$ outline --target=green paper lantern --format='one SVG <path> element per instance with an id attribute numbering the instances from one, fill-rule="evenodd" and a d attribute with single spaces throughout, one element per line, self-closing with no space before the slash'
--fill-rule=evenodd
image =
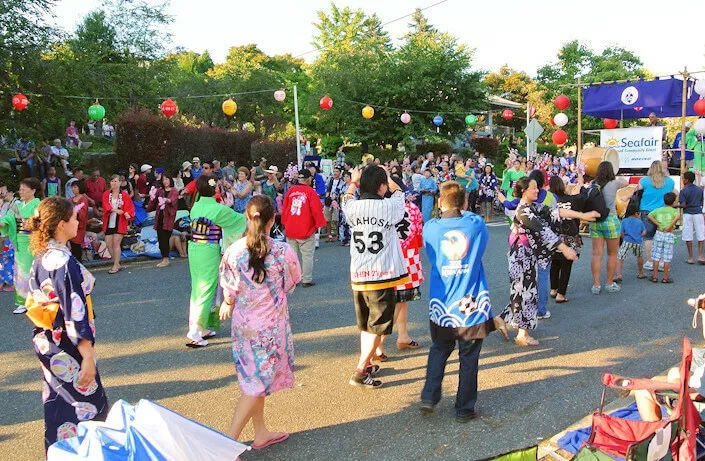
<path id="1" fill-rule="evenodd" d="M 88 112 L 89 118 L 92 120 L 100 120 L 104 118 L 105 116 L 105 109 L 102 105 L 98 104 L 94 104 L 89 107 Z"/>
<path id="2" fill-rule="evenodd" d="M 471 114 L 465 117 L 465 122 L 468 126 L 472 126 L 476 124 L 477 120 L 477 118 L 475 115 Z"/>

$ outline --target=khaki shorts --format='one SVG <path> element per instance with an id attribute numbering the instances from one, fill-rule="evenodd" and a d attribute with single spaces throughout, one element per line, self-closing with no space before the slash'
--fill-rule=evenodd
<path id="1" fill-rule="evenodd" d="M 333 208 L 329 206 L 325 206 L 323 210 L 324 216 L 327 222 L 338 222 L 339 220 L 339 210 L 337 209 L 333 209 Z"/>

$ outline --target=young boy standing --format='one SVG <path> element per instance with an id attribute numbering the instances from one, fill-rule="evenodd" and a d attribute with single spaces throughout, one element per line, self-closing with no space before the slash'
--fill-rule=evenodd
<path id="1" fill-rule="evenodd" d="M 407 283 L 409 279 L 396 226 L 405 216 L 404 196 L 399 187 L 382 167 L 370 165 L 363 170 L 359 167 L 353 171 L 348 189 L 343 200 L 343 210 L 352 235 L 350 273 L 357 321 L 360 332 L 361 352 L 357 366 L 348 383 L 359 387 L 375 389 L 383 385 L 380 380 L 373 379 L 381 368 L 377 365 L 372 365 L 370 361 L 383 336 L 391 334 L 396 301 L 394 286 Z M 355 200 L 355 192 L 359 184 L 360 198 Z M 388 190 L 391 194 L 391 198 L 384 198 Z"/>
<path id="2" fill-rule="evenodd" d="M 618 251 L 618 256 L 617 273 L 614 280 L 618 282 L 622 281 L 622 274 L 624 261 L 630 251 L 637 257 L 638 277 L 636 278 L 642 279 L 647 278 L 643 271 L 643 238 L 646 234 L 646 229 L 640 217 L 639 211 L 637 207 L 629 207 L 626 212 L 626 217 L 621 224 L 621 237 L 623 241 Z"/>
<path id="3" fill-rule="evenodd" d="M 693 247 L 693 240 L 694 234 L 698 242 L 698 256 L 697 260 L 698 264 L 705 265 L 704 249 L 705 245 L 705 218 L 703 215 L 703 189 L 695 185 L 695 173 L 688 171 L 683 176 L 685 185 L 679 194 L 679 207 L 683 209 L 683 223 L 682 236 L 686 244 L 688 252 L 687 264 L 694 264 Z"/>
<path id="4" fill-rule="evenodd" d="M 478 384 L 478 362 L 483 339 L 496 328 L 507 338 L 507 331 L 502 319 L 493 315 L 482 259 L 490 235 L 482 217 L 470 212 L 463 212 L 466 204 L 464 187 L 454 181 L 447 181 L 441 185 L 439 203 L 442 218 L 429 220 L 423 227 L 423 239 L 431 267 L 430 294 L 430 325 L 432 341 L 428 359 L 426 380 L 421 396 L 421 410 L 428 415 L 433 412 L 441 397 L 442 382 L 448 358 L 458 342 L 460 366 L 458 388 L 455 405 L 456 421 L 466 422 L 476 417 L 475 407 Z"/>
<path id="5" fill-rule="evenodd" d="M 648 219 L 657 226 L 657 230 L 653 240 L 651 256 L 653 263 L 653 273 L 652 282 L 658 283 L 658 267 L 661 260 L 664 262 L 664 272 L 662 283 L 673 283 L 672 279 L 669 277 L 670 263 L 672 259 L 675 239 L 673 232 L 673 228 L 679 220 L 679 215 L 678 210 L 674 207 L 676 200 L 676 194 L 672 192 L 664 194 L 664 202 L 666 206 L 658 208 L 648 214 Z"/>

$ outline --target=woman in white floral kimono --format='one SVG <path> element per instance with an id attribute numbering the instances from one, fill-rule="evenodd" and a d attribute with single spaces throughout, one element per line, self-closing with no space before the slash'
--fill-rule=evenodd
<path id="1" fill-rule="evenodd" d="M 77 234 L 78 222 L 72 202 L 60 197 L 51 197 L 41 202 L 32 218 L 27 219 L 30 232 L 30 246 L 36 258 L 31 268 L 28 297 L 26 301 L 27 315 L 35 326 L 33 339 L 35 351 L 39 359 L 44 378 L 42 397 L 44 405 L 45 425 L 45 448 L 57 441 L 77 435 L 77 425 L 80 421 L 104 420 L 109 409 L 107 398 L 97 371 L 93 350 L 95 330 L 90 295 L 95 279 L 72 255 L 66 243 Z"/>
<path id="2" fill-rule="evenodd" d="M 540 343 L 529 335 L 528 330 L 536 328 L 538 307 L 538 280 L 537 267 L 539 258 L 550 258 L 551 253 L 560 252 L 569 260 L 577 259 L 576 252 L 565 244 L 558 234 L 556 226 L 562 218 L 575 218 L 594 222 L 597 212 L 582 213 L 565 209 L 551 208 L 536 202 L 539 190 L 536 182 L 528 177 L 518 179 L 513 191 L 514 197 L 521 198 L 511 225 L 508 256 L 510 284 L 510 302 L 501 315 L 507 323 L 517 327 L 518 333 L 514 343 L 523 346 L 536 346 Z M 500 199 L 503 203 L 507 199 L 500 193 Z"/>

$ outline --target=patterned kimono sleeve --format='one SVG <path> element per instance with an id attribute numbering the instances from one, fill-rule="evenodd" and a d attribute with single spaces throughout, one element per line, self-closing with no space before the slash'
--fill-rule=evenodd
<path id="1" fill-rule="evenodd" d="M 87 305 L 86 294 L 84 290 L 85 281 L 81 266 L 74 258 L 68 257 L 65 265 L 49 273 L 56 292 L 63 315 L 67 335 L 75 346 L 83 339 L 90 340 L 92 344 L 96 341 L 90 324 L 89 311 Z M 87 288 L 92 288 L 92 282 Z"/>
<path id="2" fill-rule="evenodd" d="M 551 224 L 544 219 L 545 216 L 551 219 L 554 215 L 559 221 L 558 213 L 558 209 L 552 209 L 538 205 L 527 205 L 522 203 L 520 207 L 516 210 L 515 220 L 519 222 L 521 226 L 530 231 L 540 239 L 542 244 L 550 251 L 556 251 L 557 246 L 562 243 L 562 239 L 552 228 Z"/>
<path id="3" fill-rule="evenodd" d="M 233 267 L 233 264 L 237 264 L 237 259 L 235 258 L 234 251 L 235 247 L 231 246 L 226 251 L 221 261 L 219 270 L 220 276 L 220 285 L 223 290 L 223 295 L 228 298 L 234 298 L 237 296 L 240 280 L 240 275 L 237 267 Z"/>
<path id="4" fill-rule="evenodd" d="M 302 278 L 301 269 L 298 258 L 296 254 L 288 244 L 285 245 L 284 258 L 285 267 L 284 274 L 284 292 L 291 293 Z"/>

